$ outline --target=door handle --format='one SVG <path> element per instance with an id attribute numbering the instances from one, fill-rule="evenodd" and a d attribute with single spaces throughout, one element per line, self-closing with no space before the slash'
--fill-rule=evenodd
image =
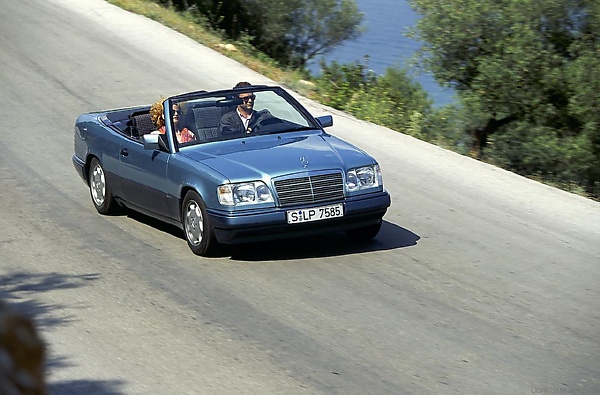
<path id="1" fill-rule="evenodd" d="M 120 151 L 120 155 L 125 156 L 125 157 L 129 155 L 128 152 L 128 150 L 127 149 L 123 149 Z"/>

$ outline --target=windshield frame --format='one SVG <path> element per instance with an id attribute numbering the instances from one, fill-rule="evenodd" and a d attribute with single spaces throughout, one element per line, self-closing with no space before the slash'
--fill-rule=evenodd
<path id="1" fill-rule="evenodd" d="M 168 126 L 173 142 L 177 143 L 178 148 L 219 141 L 253 137 L 268 134 L 276 134 L 302 130 L 316 130 L 323 131 L 321 124 L 310 114 L 306 108 L 284 89 L 278 86 L 257 85 L 234 89 L 211 91 L 199 91 L 186 93 L 170 97 L 164 102 L 165 119 L 169 119 Z M 220 117 L 227 112 L 234 111 L 242 101 L 238 96 L 245 93 L 253 93 L 256 97 L 257 114 L 265 110 L 269 113 L 264 117 L 273 116 L 277 121 L 270 120 L 270 124 L 254 130 L 249 129 L 244 133 L 227 135 L 223 132 L 221 124 L 217 133 L 214 126 L 216 117 Z M 182 111 L 178 126 L 187 127 L 195 136 L 195 140 L 179 143 L 176 136 L 176 127 L 173 121 L 172 105 L 179 105 Z M 210 119 L 210 128 L 202 128 L 205 119 Z M 263 108 L 262 99 L 269 99 Z M 215 108 L 221 108 L 220 115 Z M 269 109 L 269 105 L 276 107 Z M 261 120 L 259 116 L 255 121 Z M 269 112 L 273 109 L 273 115 Z"/>

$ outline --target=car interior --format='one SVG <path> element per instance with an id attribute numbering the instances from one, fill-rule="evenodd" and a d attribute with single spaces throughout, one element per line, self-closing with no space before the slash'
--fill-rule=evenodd
<path id="1" fill-rule="evenodd" d="M 223 137 L 219 133 L 221 119 L 224 114 L 234 110 L 241 101 L 237 96 L 233 97 L 223 96 L 219 97 L 207 97 L 189 100 L 173 101 L 181 106 L 182 112 L 179 119 L 179 127 L 189 129 L 196 137 L 194 143 L 219 140 Z M 156 126 L 152 121 L 150 113 L 150 105 L 133 109 L 124 109 L 107 113 L 103 118 L 103 122 L 108 126 L 133 139 L 141 140 L 142 136 L 157 130 Z M 272 114 L 286 120 L 296 120 L 299 126 L 307 125 L 306 120 L 301 119 L 299 114 L 289 110 L 287 103 L 284 107 L 278 101 L 267 95 L 263 97 L 262 104 L 272 110 Z"/>

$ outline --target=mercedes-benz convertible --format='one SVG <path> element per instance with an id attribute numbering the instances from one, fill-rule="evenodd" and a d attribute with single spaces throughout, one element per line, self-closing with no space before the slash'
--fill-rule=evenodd
<path id="1" fill-rule="evenodd" d="M 380 167 L 376 160 L 362 150 L 324 131 L 334 123 L 331 114 L 314 118 L 288 91 L 276 86 L 250 86 L 228 90 L 191 92 L 167 98 L 160 107 L 160 117 L 166 121 L 161 129 L 153 117 L 150 105 L 83 114 L 76 120 L 72 161 L 77 171 L 89 188 L 93 205 L 100 214 L 110 214 L 120 207 L 128 208 L 177 226 L 182 229 L 190 249 L 197 255 L 210 255 L 217 245 L 260 241 L 342 231 L 355 240 L 370 240 L 378 234 L 385 213 L 391 202 L 388 192 L 384 189 Z"/>

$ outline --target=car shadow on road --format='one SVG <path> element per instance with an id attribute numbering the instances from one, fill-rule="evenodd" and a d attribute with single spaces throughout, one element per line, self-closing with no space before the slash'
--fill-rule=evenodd
<path id="1" fill-rule="evenodd" d="M 49 273 L 32 273 L 24 271 L 18 271 L 10 273 L 3 273 L 0 282 L 0 301 L 8 306 L 7 309 L 32 320 L 40 337 L 46 345 L 45 370 L 44 379 L 48 393 L 57 394 L 77 394 L 90 393 L 114 395 L 125 393 L 122 389 L 126 383 L 120 380 L 109 380 L 83 379 L 67 381 L 49 380 L 52 371 L 58 371 L 75 365 L 70 358 L 56 353 L 53 344 L 48 343 L 45 333 L 55 331 L 57 327 L 70 325 L 76 318 L 71 315 L 66 315 L 61 310 L 87 307 L 75 300 L 73 306 L 67 306 L 59 304 L 49 304 L 41 301 L 43 293 L 80 288 L 91 284 L 100 278 L 98 274 L 71 275 L 53 272 Z M 1 320 L 7 316 L 0 314 L 0 326 L 6 332 L 10 326 Z M 0 343 L 0 349 L 4 346 Z M 4 393 L 1 387 L 0 393 Z"/>
<path id="2" fill-rule="evenodd" d="M 233 259 L 253 261 L 262 260 L 282 260 L 344 255 L 376 251 L 392 250 L 416 245 L 420 236 L 405 228 L 384 220 L 379 234 L 372 240 L 361 242 L 352 241 L 342 232 L 306 237 L 220 246 L 219 250 L 212 256 L 221 258 L 229 256 Z M 185 241 L 185 237 L 181 229 L 132 210 L 125 213 L 129 218 L 181 239 Z"/>
<path id="3" fill-rule="evenodd" d="M 391 250 L 413 246 L 417 244 L 420 236 L 409 230 L 387 221 L 383 221 L 382 227 L 378 235 L 372 240 L 361 242 L 352 241 L 342 232 L 316 236 L 256 243 L 227 246 L 232 259 L 236 260 L 251 261 L 284 260 L 348 255 L 369 252 Z"/>

